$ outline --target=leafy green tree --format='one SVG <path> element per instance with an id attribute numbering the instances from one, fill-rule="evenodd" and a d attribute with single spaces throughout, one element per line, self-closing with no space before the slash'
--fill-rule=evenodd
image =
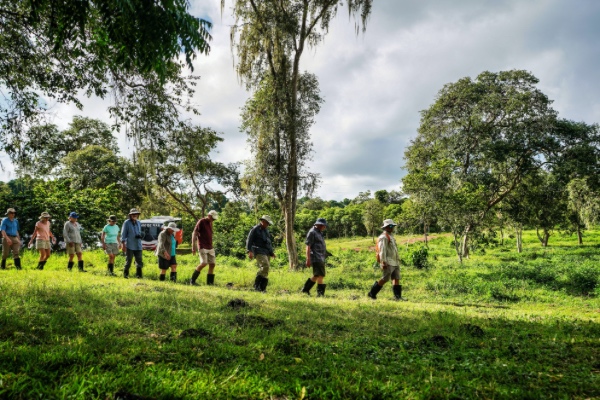
<path id="1" fill-rule="evenodd" d="M 203 128 L 186 123 L 170 132 L 164 145 L 142 151 L 137 154 L 137 159 L 148 167 L 155 185 L 170 196 L 175 202 L 178 209 L 188 214 L 195 219 L 199 219 L 208 212 L 207 208 L 215 202 L 222 202 L 225 194 L 230 193 L 237 196 L 240 192 L 237 163 L 227 165 L 211 160 L 210 154 L 223 139 L 217 132 L 209 128 Z M 215 188 L 214 185 L 220 185 L 222 189 Z"/>
<path id="2" fill-rule="evenodd" d="M 526 71 L 512 70 L 495 73 L 483 72 L 474 80 L 466 78 L 444 86 L 431 106 L 423 112 L 417 138 L 413 140 L 405 153 L 407 175 L 403 180 L 403 190 L 410 196 L 423 190 L 415 176 L 424 177 L 428 188 L 435 188 L 429 183 L 440 181 L 436 191 L 445 205 L 445 198 L 465 212 L 460 225 L 464 224 L 462 235 L 462 256 L 468 256 L 468 236 L 501 201 L 517 188 L 524 176 L 539 168 L 543 162 L 543 155 L 555 147 L 556 142 L 552 134 L 556 116 L 549 99 L 536 86 L 539 80 Z M 449 212 L 454 216 L 455 210 L 444 206 L 439 212 Z M 456 204 L 456 198 L 463 198 L 464 204 Z M 457 219 L 453 217 L 446 222 Z"/>
<path id="3" fill-rule="evenodd" d="M 600 203 L 598 200 L 598 193 L 593 191 L 589 186 L 586 178 L 575 178 L 567 185 L 568 199 L 568 208 L 570 212 L 568 219 L 570 223 L 569 230 L 576 233 L 579 245 L 583 245 L 583 230 L 590 227 L 597 220 L 600 213 Z"/>
<path id="4" fill-rule="evenodd" d="M 78 97 L 82 94 L 105 97 L 110 93 L 115 101 L 109 109 L 121 124 L 129 124 L 127 132 L 139 140 L 160 137 L 163 128 L 174 125 L 182 108 L 191 108 L 182 96 L 189 95 L 193 82 L 180 74 L 186 65 L 191 68 L 196 52 L 208 53 L 210 23 L 188 14 L 188 0 L 159 0 L 150 2 L 143 0 L 56 1 L 52 0 L 0 0 L 0 16 L 2 23 L 0 30 L 0 85 L 5 88 L 0 106 L 0 121 L 2 128 L 0 143 L 11 157 L 17 158 L 19 144 L 27 135 L 27 127 L 40 124 L 48 103 L 42 97 L 60 102 L 69 102 L 81 107 Z M 182 54 L 185 61 L 179 61 Z"/>
<path id="5" fill-rule="evenodd" d="M 375 244 L 375 230 L 379 227 L 383 220 L 384 205 L 374 198 L 363 203 L 364 206 L 363 211 L 363 222 L 367 231 L 371 234 L 373 242 Z"/>
<path id="6" fill-rule="evenodd" d="M 236 21 L 231 30 L 232 46 L 237 52 L 237 73 L 248 89 L 255 91 L 253 99 L 243 112 L 246 129 L 250 134 L 258 167 L 249 171 L 269 180 L 269 187 L 280 203 L 285 223 L 286 244 L 290 269 L 298 269 L 298 258 L 294 227 L 298 194 L 304 189 L 311 190 L 317 182 L 317 176 L 307 172 L 306 163 L 311 150 L 309 132 L 322 101 L 319 95 L 317 79 L 314 75 L 300 72 L 300 63 L 303 54 L 309 46 L 314 47 L 323 40 L 331 23 L 343 1 L 339 0 L 233 0 L 233 14 Z M 347 4 L 350 15 L 359 16 L 363 28 L 371 11 L 372 0 L 348 0 Z M 226 1 L 221 0 L 223 9 Z"/>

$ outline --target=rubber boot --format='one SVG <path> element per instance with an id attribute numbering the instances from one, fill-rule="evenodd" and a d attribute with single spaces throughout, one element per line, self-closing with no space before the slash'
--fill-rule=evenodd
<path id="1" fill-rule="evenodd" d="M 166 277 L 166 274 L 160 274 L 159 277 L 159 281 L 165 281 Z"/>
<path id="2" fill-rule="evenodd" d="M 68 271 L 72 271 L 73 265 L 74 267 L 74 262 L 70 261 L 72 262 L 68 262 Z"/>
<path id="3" fill-rule="evenodd" d="M 214 281 L 215 275 L 213 274 L 207 274 L 207 285 L 214 285 Z"/>
<path id="4" fill-rule="evenodd" d="M 373 299 L 377 299 L 377 295 L 380 291 L 382 288 L 376 280 L 368 294 L 369 297 Z"/>
<path id="5" fill-rule="evenodd" d="M 14 261 L 15 266 L 17 270 L 21 270 L 22 269 L 21 264 L 21 259 L 19 258 L 15 258 Z"/>
<path id="6" fill-rule="evenodd" d="M 196 281 L 200 274 L 200 271 L 196 271 L 196 269 L 193 273 L 191 278 L 189 284 L 195 286 L 199 286 L 196 282 Z"/>
<path id="7" fill-rule="evenodd" d="M 136 278 L 141 279 L 143 278 L 143 274 L 142 269 L 141 267 L 136 267 Z"/>
<path id="8" fill-rule="evenodd" d="M 402 286 L 400 285 L 394 285 L 392 286 L 395 299 L 401 301 L 407 301 L 407 299 L 403 298 L 402 297 Z"/>
<path id="9" fill-rule="evenodd" d="M 108 266 L 108 271 L 110 276 L 115 276 L 114 271 L 114 264 L 109 263 Z"/>
<path id="10" fill-rule="evenodd" d="M 305 294 L 310 295 L 310 291 L 315 284 L 310 278 L 308 278 L 304 285 L 304 286 L 302 289 L 302 293 L 307 293 Z"/>
<path id="11" fill-rule="evenodd" d="M 44 261 L 43 261 L 40 269 L 43 270 L 47 262 L 46 260 Z"/>
<path id="12" fill-rule="evenodd" d="M 176 283 L 177 279 L 177 272 L 171 272 L 170 275 L 170 281 L 174 283 Z"/>
<path id="13" fill-rule="evenodd" d="M 36 269 L 39 270 L 43 270 L 43 263 L 44 263 L 43 261 L 39 261 Z"/>
<path id="14" fill-rule="evenodd" d="M 128 279 L 129 277 L 129 268 L 125 267 L 124 270 L 123 275 L 125 279 Z"/>
<path id="15" fill-rule="evenodd" d="M 5 268 L 6 270 L 6 259 L 3 259 L 1 262 L 0 269 L 4 270 Z"/>
<path id="16" fill-rule="evenodd" d="M 317 287 L 317 297 L 324 297 L 325 294 L 326 284 L 318 284 Z"/>
<path id="17" fill-rule="evenodd" d="M 260 291 L 264 293 L 266 292 L 266 288 L 268 284 L 268 278 L 265 278 L 263 277 L 260 284 Z"/>
<path id="18" fill-rule="evenodd" d="M 80 261 L 78 261 L 78 266 L 79 272 L 86 272 L 88 271 L 84 270 L 84 261 L 82 260 Z"/>
<path id="19" fill-rule="evenodd" d="M 263 277 L 259 275 L 257 275 L 255 281 L 254 285 L 254 289 L 257 291 L 260 291 L 261 289 L 261 284 Z"/>

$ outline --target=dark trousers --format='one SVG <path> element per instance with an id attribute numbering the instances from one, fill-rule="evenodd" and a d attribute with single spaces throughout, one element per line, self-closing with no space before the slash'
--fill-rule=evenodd
<path id="1" fill-rule="evenodd" d="M 129 271 L 133 258 L 135 258 L 135 263 L 137 268 L 142 268 L 143 266 L 142 254 L 142 250 L 132 250 L 128 248 L 127 247 L 126 254 L 126 258 L 125 269 Z"/>

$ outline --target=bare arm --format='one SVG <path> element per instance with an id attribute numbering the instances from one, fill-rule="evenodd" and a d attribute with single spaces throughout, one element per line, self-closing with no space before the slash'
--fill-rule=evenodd
<path id="1" fill-rule="evenodd" d="M 311 263 L 310 262 L 310 255 L 311 249 L 309 245 L 307 245 L 306 248 L 306 266 L 309 267 L 310 267 Z"/>
<path id="2" fill-rule="evenodd" d="M 29 244 L 33 243 L 35 239 L 38 235 L 38 228 L 39 227 L 35 226 L 34 231 L 31 238 Z"/>

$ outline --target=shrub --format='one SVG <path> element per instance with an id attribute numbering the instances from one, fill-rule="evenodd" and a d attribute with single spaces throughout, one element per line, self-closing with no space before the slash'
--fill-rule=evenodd
<path id="1" fill-rule="evenodd" d="M 586 295 L 594 291 L 598 285 L 600 272 L 598 268 L 589 264 L 583 264 L 574 268 L 567 272 L 568 283 L 573 292 Z"/>
<path id="2" fill-rule="evenodd" d="M 424 269 L 428 267 L 428 249 L 424 247 L 420 247 L 411 253 L 410 258 L 412 265 L 418 269 Z"/>

